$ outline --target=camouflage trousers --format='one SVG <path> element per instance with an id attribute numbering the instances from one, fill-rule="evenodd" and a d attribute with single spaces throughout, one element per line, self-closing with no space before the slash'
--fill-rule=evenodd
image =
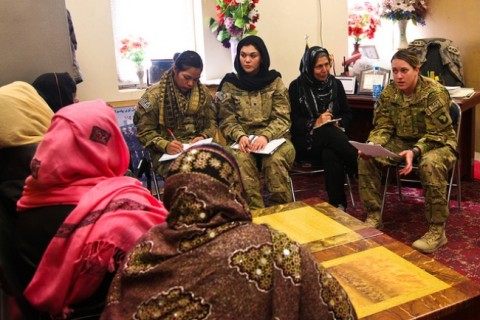
<path id="1" fill-rule="evenodd" d="M 425 200 L 425 216 L 428 222 L 438 224 L 445 223 L 449 214 L 449 205 L 446 197 L 448 181 L 448 172 L 452 169 L 456 156 L 455 152 L 448 146 L 438 148 L 428 151 L 419 158 L 419 167 L 417 171 L 423 188 Z M 394 165 L 398 163 L 390 158 L 385 158 L 375 157 L 368 160 L 359 158 L 359 177 L 358 182 L 360 198 L 369 216 L 375 217 L 379 217 L 381 213 L 382 198 L 381 189 L 381 182 L 383 167 L 387 165 Z M 397 138 L 390 141 L 385 147 L 390 150 L 396 153 L 412 148 L 414 143 L 407 143 Z"/>
<path id="2" fill-rule="evenodd" d="M 260 177 L 262 173 L 264 177 L 264 182 L 268 191 L 268 199 L 269 205 L 274 205 L 287 203 L 293 201 L 293 197 L 290 185 L 290 178 L 288 170 L 291 168 L 295 158 L 295 150 L 291 142 L 288 140 L 271 155 L 260 155 L 252 153 L 248 154 L 228 148 L 228 151 L 232 153 L 238 163 L 240 169 L 242 180 L 247 196 L 247 200 L 251 210 L 265 207 L 262 195 Z"/>

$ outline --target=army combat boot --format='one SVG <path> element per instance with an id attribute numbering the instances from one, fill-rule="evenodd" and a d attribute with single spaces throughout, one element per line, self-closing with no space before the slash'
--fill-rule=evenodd
<path id="1" fill-rule="evenodd" d="M 380 230 L 383 228 L 383 224 L 382 219 L 380 212 L 375 212 L 377 213 L 367 213 L 367 217 L 365 221 L 365 225 L 366 224 L 370 227 Z"/>
<path id="2" fill-rule="evenodd" d="M 423 253 L 433 253 L 439 248 L 447 243 L 447 239 L 445 233 L 445 224 L 437 224 L 431 223 L 427 232 L 419 239 L 415 241 L 412 245 L 413 248 Z"/>

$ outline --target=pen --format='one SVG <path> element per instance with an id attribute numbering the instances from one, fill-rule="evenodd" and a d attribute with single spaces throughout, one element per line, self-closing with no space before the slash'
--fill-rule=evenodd
<path id="1" fill-rule="evenodd" d="M 177 140 L 175 136 L 172 131 L 173 130 L 171 130 L 168 128 L 166 129 L 169 134 L 173 139 L 173 140 Z"/>

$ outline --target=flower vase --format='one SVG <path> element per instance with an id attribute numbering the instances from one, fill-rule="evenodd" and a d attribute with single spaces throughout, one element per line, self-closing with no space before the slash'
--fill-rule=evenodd
<path id="1" fill-rule="evenodd" d="M 357 42 L 355 43 L 354 44 L 354 50 L 351 54 L 352 57 L 354 55 L 360 53 L 359 49 L 360 45 L 361 44 Z"/>
<path id="2" fill-rule="evenodd" d="M 144 89 L 145 87 L 145 80 L 144 82 L 145 71 L 144 66 L 140 64 L 138 64 L 136 65 L 137 69 L 136 72 L 139 82 L 138 88 L 140 89 Z"/>
<path id="3" fill-rule="evenodd" d="M 406 30 L 407 24 L 409 20 L 405 19 L 401 19 L 403 20 L 398 20 L 399 32 L 399 42 L 398 49 L 404 49 L 408 47 L 408 43 L 406 35 Z"/>
<path id="4" fill-rule="evenodd" d="M 234 68 L 234 64 L 237 51 L 237 50 L 239 39 L 234 37 L 231 37 L 229 41 L 230 43 L 230 49 L 232 62 L 233 70 Z"/>

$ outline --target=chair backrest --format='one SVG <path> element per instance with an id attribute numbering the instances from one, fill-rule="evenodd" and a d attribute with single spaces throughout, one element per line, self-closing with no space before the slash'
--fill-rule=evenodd
<path id="1" fill-rule="evenodd" d="M 17 273 L 15 251 L 13 247 L 14 239 L 13 231 L 14 225 L 12 218 L 6 211 L 1 201 L 0 204 L 0 277 L 1 287 L 7 295 L 14 297 L 17 304 L 23 315 L 26 319 L 39 319 L 40 313 L 33 308 L 23 296 L 23 292 L 24 288 Z"/>
<path id="2" fill-rule="evenodd" d="M 452 119 L 452 123 L 457 136 L 457 144 L 459 141 L 461 128 L 462 116 L 462 112 L 461 107 L 457 102 L 453 101 L 452 102 L 450 108 L 450 115 Z"/>

